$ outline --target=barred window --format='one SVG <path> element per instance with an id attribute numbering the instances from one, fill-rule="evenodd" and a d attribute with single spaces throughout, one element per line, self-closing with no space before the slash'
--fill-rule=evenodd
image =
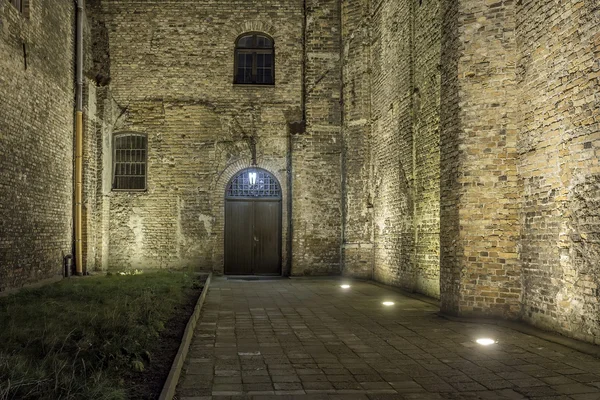
<path id="1" fill-rule="evenodd" d="M 235 57 L 235 78 L 234 83 L 239 84 L 253 84 L 270 85 L 274 84 L 274 43 L 272 39 L 263 34 L 255 33 L 243 34 L 236 42 Z"/>
<path id="2" fill-rule="evenodd" d="M 25 16 L 28 16 L 29 8 L 29 1 L 31 0 L 9 0 L 11 4 Z"/>
<path id="3" fill-rule="evenodd" d="M 129 190 L 133 191 L 146 189 L 147 164 L 147 139 L 146 135 L 140 134 L 120 134 L 114 136 L 114 146 L 113 169 L 114 173 L 113 180 L 113 190 Z"/>

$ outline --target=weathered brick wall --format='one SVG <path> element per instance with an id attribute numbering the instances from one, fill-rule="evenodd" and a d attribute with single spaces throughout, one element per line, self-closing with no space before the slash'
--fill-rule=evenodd
<path id="1" fill-rule="evenodd" d="M 442 249 L 442 307 L 445 311 L 468 315 L 518 316 L 520 309 L 521 286 L 520 265 L 518 257 L 519 223 L 519 205 L 520 187 L 517 173 L 516 130 L 515 45 L 515 7 L 512 1 L 489 3 L 472 0 L 463 0 L 453 4 L 445 4 L 442 55 L 443 74 L 442 83 L 442 179 L 441 183 L 442 219 L 441 245 Z"/>
<path id="2" fill-rule="evenodd" d="M 110 93 L 103 102 L 108 109 L 118 109 L 117 118 L 107 118 L 101 130 L 103 146 L 103 165 L 110 167 L 110 136 L 120 132 L 137 132 L 148 134 L 149 159 L 148 191 L 143 193 L 112 192 L 106 184 L 102 187 L 102 219 L 103 239 L 99 242 L 97 263 L 106 268 L 191 267 L 223 271 L 224 192 L 227 181 L 239 170 L 250 165 L 249 137 L 257 137 L 258 165 L 272 171 L 283 187 L 283 264 L 287 266 L 288 198 L 287 172 L 288 156 L 288 124 L 302 119 L 303 29 L 304 12 L 302 2 L 292 1 L 182 3 L 174 1 L 159 3 L 102 1 L 102 22 L 97 31 L 107 36 L 100 45 L 109 55 L 98 54 L 95 58 L 105 60 L 94 67 L 102 82 L 110 81 Z M 308 29 L 306 55 L 306 133 L 294 136 L 292 145 L 294 182 L 293 220 L 294 224 L 292 274 L 321 274 L 340 273 L 341 210 L 340 69 L 339 56 L 339 5 L 335 0 L 308 5 Z M 276 85 L 272 87 L 233 86 L 233 49 L 236 36 L 249 31 L 265 32 L 274 38 L 276 50 Z"/>
<path id="3" fill-rule="evenodd" d="M 371 1 L 370 40 L 371 142 L 370 146 L 372 173 L 370 180 L 373 209 L 374 276 L 377 280 L 439 298 L 439 154 L 440 64 L 441 35 L 439 1 L 383 1 Z"/>
<path id="4" fill-rule="evenodd" d="M 74 41 L 73 37 L 74 9 L 72 2 L 55 0 L 31 1 L 28 16 L 22 16 L 8 1 L 0 1 L 0 291 L 56 275 L 62 273 L 62 255 L 71 253 L 72 233 L 72 205 L 74 93 Z"/>
<path id="5" fill-rule="evenodd" d="M 372 75 L 371 79 L 372 105 L 372 149 L 374 224 L 374 278 L 380 281 L 412 290 L 415 285 L 415 271 L 413 267 L 414 251 L 412 178 L 413 164 L 412 99 L 412 65 L 411 61 L 412 31 L 412 0 L 391 1 L 387 0 L 371 1 L 372 22 L 371 31 L 371 63 Z"/>
<path id="6" fill-rule="evenodd" d="M 523 265 L 523 318 L 539 326 L 553 329 L 577 338 L 600 343 L 600 144 L 600 9 L 597 1 L 578 1 L 548 2 L 539 0 L 517 3 L 518 84 L 520 88 L 519 153 L 520 157 L 519 168 L 524 187 L 521 218 L 522 226 L 521 258 Z"/>
<path id="7" fill-rule="evenodd" d="M 342 75 L 343 91 L 343 157 L 342 174 L 344 195 L 343 200 L 344 214 L 343 218 L 344 238 L 342 258 L 344 275 L 371 279 L 373 272 L 373 262 L 372 221 L 373 205 L 370 196 L 371 181 L 370 154 L 371 143 L 370 126 L 371 93 L 370 84 L 370 0 L 357 0 L 342 3 L 342 39 L 343 71 Z"/>
<path id="8" fill-rule="evenodd" d="M 341 270 L 340 259 L 342 230 L 341 225 L 342 221 L 341 142 L 341 69 L 340 52 L 341 6 L 338 0 L 306 0 L 306 55 L 305 68 L 306 134 L 295 136 L 293 142 L 293 214 L 292 275 L 317 274 L 339 274 Z"/>
<path id="9" fill-rule="evenodd" d="M 414 214 L 413 225 L 415 241 L 415 291 L 438 298 L 440 294 L 440 243 L 439 238 L 440 230 L 440 85 L 441 41 L 440 1 L 421 1 L 415 0 L 414 4 L 413 75 L 413 138 Z"/>

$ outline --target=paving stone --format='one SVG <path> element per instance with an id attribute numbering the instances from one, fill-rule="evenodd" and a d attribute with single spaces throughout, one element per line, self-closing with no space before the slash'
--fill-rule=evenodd
<path id="1" fill-rule="evenodd" d="M 397 305 L 407 303 L 406 307 L 386 313 L 372 312 L 372 300 L 387 290 L 367 283 L 354 284 L 355 293 L 337 297 L 335 280 L 272 281 L 268 284 L 223 281 L 217 278 L 206 300 L 199 326 L 216 326 L 216 333 L 197 328 L 192 348 L 197 348 L 213 334 L 221 347 L 204 347 L 202 356 L 192 356 L 186 361 L 178 389 L 178 396 L 197 397 L 214 395 L 225 398 L 244 397 L 271 399 L 327 399 L 331 398 L 410 399 L 559 399 L 577 396 L 597 400 L 595 396 L 600 390 L 600 364 L 584 355 L 555 345 L 540 345 L 541 340 L 506 329 L 493 327 L 495 337 L 506 337 L 504 347 L 493 350 L 461 345 L 470 342 L 475 325 L 441 320 L 434 316 L 435 307 L 390 291 Z M 565 357 L 556 353 L 569 354 L 569 363 L 562 362 Z M 537 349 L 541 347 L 551 350 L 547 353 Z M 265 346 L 260 335 L 272 346 Z M 267 317 L 267 313 L 276 313 L 277 317 Z"/>

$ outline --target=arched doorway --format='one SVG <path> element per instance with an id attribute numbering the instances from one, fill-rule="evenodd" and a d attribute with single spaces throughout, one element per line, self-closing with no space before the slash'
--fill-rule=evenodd
<path id="1" fill-rule="evenodd" d="M 225 197 L 225 274 L 232 275 L 279 275 L 281 271 L 281 259 L 282 205 L 281 186 L 275 177 L 265 170 L 257 168 L 249 168 L 240 172 L 231 179 L 227 186 Z"/>

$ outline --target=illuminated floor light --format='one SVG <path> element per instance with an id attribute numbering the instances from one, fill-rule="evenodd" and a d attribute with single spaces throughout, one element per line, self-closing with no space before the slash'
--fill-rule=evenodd
<path id="1" fill-rule="evenodd" d="M 347 284 L 340 285 L 340 287 L 344 289 L 349 289 L 351 286 Z"/>
<path id="2" fill-rule="evenodd" d="M 391 301 L 384 301 L 382 304 L 385 306 L 393 306 L 395 303 Z"/>
<path id="3" fill-rule="evenodd" d="M 497 342 L 493 339 L 487 338 L 479 338 L 481 339 L 477 339 L 476 342 L 477 343 L 484 346 L 488 346 L 496 343 Z"/>

